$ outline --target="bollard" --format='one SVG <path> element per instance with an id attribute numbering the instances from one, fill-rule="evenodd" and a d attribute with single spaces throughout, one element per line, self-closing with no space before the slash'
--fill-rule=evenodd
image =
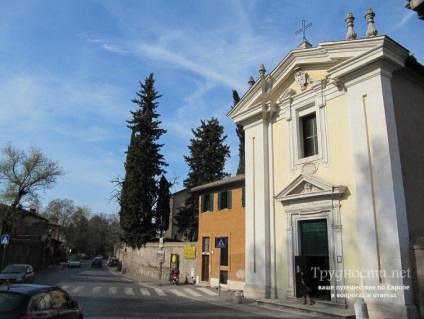
<path id="1" fill-rule="evenodd" d="M 355 303 L 354 305 L 356 318 L 359 319 L 369 319 L 368 310 L 367 311 L 367 306 L 363 298 L 359 298 Z"/>
<path id="2" fill-rule="evenodd" d="M 243 296 L 241 291 L 240 290 L 236 290 L 236 291 L 233 297 L 233 303 L 238 304 L 242 303 L 242 298 Z"/>

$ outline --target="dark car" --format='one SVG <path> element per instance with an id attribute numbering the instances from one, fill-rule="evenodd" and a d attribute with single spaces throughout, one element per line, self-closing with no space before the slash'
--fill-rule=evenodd
<path id="1" fill-rule="evenodd" d="M 92 260 L 91 267 L 97 267 L 102 268 L 103 264 L 103 259 L 99 257 L 96 257 Z"/>
<path id="2" fill-rule="evenodd" d="M 5 319 L 22 319 L 41 318 L 50 319 L 54 318 L 83 319 L 82 307 L 67 294 L 69 293 L 58 287 L 28 284 L 4 284 L 0 286 L 0 318 Z"/>
<path id="3" fill-rule="evenodd" d="M 113 256 L 111 257 L 110 257 L 107 264 L 110 268 L 112 266 L 117 266 L 119 262 L 119 259 L 117 257 Z"/>
<path id="4" fill-rule="evenodd" d="M 35 279 L 35 274 L 31 265 L 25 264 L 14 264 L 12 265 L 8 265 L 0 274 L 0 283 L 6 282 L 13 283 L 33 283 Z"/>

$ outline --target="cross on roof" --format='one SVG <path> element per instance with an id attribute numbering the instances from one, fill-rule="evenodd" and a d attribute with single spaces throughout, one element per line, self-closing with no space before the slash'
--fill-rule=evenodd
<path id="1" fill-rule="evenodd" d="M 310 27 L 313 24 L 311 23 L 307 24 L 309 25 L 305 25 L 305 20 L 302 20 L 302 28 L 295 33 L 296 35 L 300 33 L 301 32 L 303 32 L 303 41 L 307 41 L 305 34 L 306 29 Z"/>

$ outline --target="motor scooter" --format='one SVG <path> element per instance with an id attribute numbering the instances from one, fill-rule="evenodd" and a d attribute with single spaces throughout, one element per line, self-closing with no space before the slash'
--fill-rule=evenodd
<path id="1" fill-rule="evenodd" d="M 170 279 L 170 281 L 176 285 L 178 285 L 179 281 L 179 270 L 177 269 L 172 269 Z"/>

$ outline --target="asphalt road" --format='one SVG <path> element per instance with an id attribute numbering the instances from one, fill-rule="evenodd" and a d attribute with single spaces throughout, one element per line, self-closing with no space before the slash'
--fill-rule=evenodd
<path id="1" fill-rule="evenodd" d="M 276 318 L 296 319 L 305 318 L 324 318 L 322 317 L 288 312 L 281 309 L 260 307 L 255 302 L 245 302 L 241 304 L 234 304 L 230 295 L 224 295 L 230 292 L 222 292 L 222 299 L 218 297 L 217 289 L 188 285 L 172 285 L 150 286 L 130 280 L 116 274 L 105 265 L 101 268 L 91 268 L 90 262 L 83 262 L 81 268 L 54 268 L 41 272 L 37 276 L 35 283 L 60 286 L 64 289 L 79 303 L 83 306 L 85 319 L 124 319 L 147 318 L 151 319 L 162 318 L 180 318 L 189 319 L 200 318 L 204 319 L 211 318 L 253 318 L 257 319 Z"/>

